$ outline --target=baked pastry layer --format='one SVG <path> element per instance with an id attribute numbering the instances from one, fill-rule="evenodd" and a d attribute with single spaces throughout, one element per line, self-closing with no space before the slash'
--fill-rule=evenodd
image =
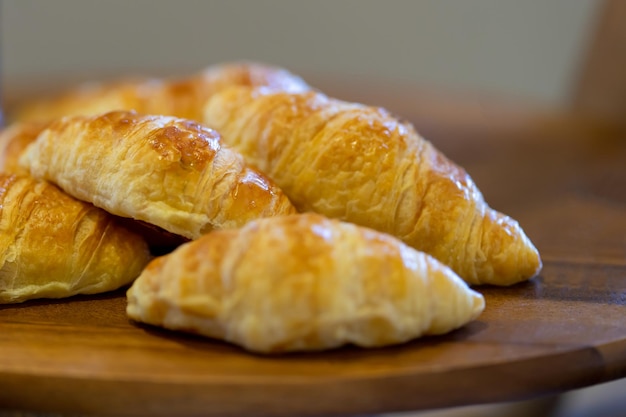
<path id="1" fill-rule="evenodd" d="M 447 333 L 476 318 L 484 308 L 484 297 L 470 289 L 451 269 L 425 254 L 417 251 L 388 235 L 314 214 L 302 214 L 262 219 L 251 222 L 239 229 L 214 232 L 181 246 L 173 252 L 152 261 L 128 291 L 127 313 L 134 320 L 171 329 L 196 333 L 232 342 L 252 351 L 268 353 L 328 349 L 347 344 L 372 347 L 401 343 L 423 335 Z"/>
<path id="2" fill-rule="evenodd" d="M 28 170 L 19 165 L 19 160 L 22 154 L 29 144 L 35 141 L 40 132 L 48 125 L 44 122 L 25 122 L 23 123 L 14 123 L 0 131 L 0 172 L 23 174 L 28 174 Z"/>
<path id="3" fill-rule="evenodd" d="M 421 137 L 410 124 L 399 120 L 383 109 L 332 99 L 316 91 L 291 93 L 264 88 L 234 87 L 215 93 L 205 107 L 204 123 L 220 131 L 225 142 L 241 153 L 253 164 L 261 169 L 281 187 L 300 212 L 311 211 L 392 234 L 411 246 L 432 255 L 449 266 L 470 284 L 510 285 L 533 277 L 542 268 L 539 253 L 516 221 L 490 208 L 485 202 L 481 193 L 465 170 L 448 159 L 429 142 Z"/>
<path id="4" fill-rule="evenodd" d="M 215 229 L 238 227 L 255 218 L 295 213 L 295 209 L 280 189 L 263 174 L 246 163 L 241 155 L 222 144 L 219 133 L 194 122 L 167 116 L 150 116 L 128 111 L 119 111 L 91 117 L 79 116 L 62 118 L 50 124 L 26 150 L 22 156 L 21 163 L 33 177 L 51 181 L 76 198 L 89 202 L 113 214 L 147 222 L 170 232 L 192 239 Z"/>
<path id="5" fill-rule="evenodd" d="M 130 78 L 105 82 L 96 82 L 84 83 L 57 96 L 37 99 L 24 104 L 12 118 L 16 121 L 51 121 L 63 116 L 76 115 L 94 115 L 117 110 L 134 110 L 140 113 L 174 116 L 200 121 L 202 117 L 203 105 L 212 94 L 225 88 L 236 85 L 255 86 L 268 86 L 286 91 L 305 91 L 310 88 L 301 78 L 282 68 L 256 62 L 241 61 L 213 65 L 200 72 L 177 78 Z"/>
<path id="6" fill-rule="evenodd" d="M 78 294 L 94 294 L 114 290 L 130 283 L 137 277 L 151 258 L 145 241 L 138 235 L 119 225 L 114 217 L 90 204 L 72 198 L 52 184 L 27 177 L 0 173 L 0 303 L 16 303 L 38 298 L 63 298 Z"/>

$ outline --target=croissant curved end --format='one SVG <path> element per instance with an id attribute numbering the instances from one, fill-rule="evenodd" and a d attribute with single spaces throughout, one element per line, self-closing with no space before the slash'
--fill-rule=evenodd
<path id="1" fill-rule="evenodd" d="M 538 275 L 542 267 L 542 262 L 539 252 L 516 221 L 509 217 L 493 210 L 489 210 L 486 214 L 483 221 L 483 244 L 482 251 L 491 261 L 483 274 L 474 282 L 470 284 L 493 284 L 501 286 L 507 286 L 528 280 Z"/>

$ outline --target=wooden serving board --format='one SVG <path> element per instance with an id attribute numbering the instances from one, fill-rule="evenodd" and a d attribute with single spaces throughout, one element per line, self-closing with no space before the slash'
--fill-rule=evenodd
<path id="1" fill-rule="evenodd" d="M 389 412 L 531 398 L 626 376 L 626 141 L 622 132 L 609 130 L 568 117 L 521 117 L 519 112 L 504 120 L 500 109 L 482 120 L 468 122 L 453 109 L 429 119 L 411 110 L 419 107 L 401 100 L 381 103 L 414 121 L 434 144 L 469 171 L 492 206 L 518 219 L 544 257 L 544 268 L 540 276 L 529 282 L 508 288 L 478 287 L 486 298 L 487 309 L 478 320 L 449 335 L 421 339 L 401 346 L 370 350 L 348 348 L 322 353 L 270 357 L 254 355 L 224 343 L 134 324 L 126 318 L 124 292 L 58 301 L 40 301 L 0 307 L 0 408 L 77 414 L 242 416 L 247 415 L 282 416 Z"/>

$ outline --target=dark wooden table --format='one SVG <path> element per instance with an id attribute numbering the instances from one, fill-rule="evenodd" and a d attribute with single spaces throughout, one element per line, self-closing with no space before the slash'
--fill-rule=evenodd
<path id="1" fill-rule="evenodd" d="M 289 415 L 358 414 L 422 409 L 533 398 L 626 377 L 626 135 L 622 129 L 574 115 L 531 106 L 507 103 L 490 98 L 448 96 L 398 87 L 362 84 L 354 80 L 348 83 L 326 83 L 324 88 L 335 96 L 382 105 L 415 123 L 419 131 L 470 172 L 491 206 L 517 218 L 539 249 L 545 262 L 542 274 L 533 281 L 509 288 L 478 288 L 486 297 L 487 307 L 480 319 L 449 335 L 424 339 L 392 348 L 368 350 L 349 348 L 318 354 L 299 354 L 271 358 L 251 355 L 226 344 L 130 324 L 124 313 L 125 301 L 123 292 L 94 297 L 77 297 L 67 301 L 39 302 L 0 307 L 0 408 L 63 413 L 145 415 Z"/>

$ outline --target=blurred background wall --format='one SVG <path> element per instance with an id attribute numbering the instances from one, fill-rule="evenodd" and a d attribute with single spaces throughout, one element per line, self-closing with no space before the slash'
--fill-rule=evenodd
<path id="1" fill-rule="evenodd" d="M 47 80 L 105 77 L 113 74 L 142 73 L 160 74 L 192 71 L 220 61 L 242 59 L 259 60 L 287 67 L 296 72 L 379 78 L 438 88 L 482 91 L 535 99 L 550 103 L 562 103 L 568 99 L 601 1 L 595 0 L 221 0 L 53 0 L 1 0 L 1 22 L 2 73 L 5 92 L 19 85 L 45 84 Z"/>

